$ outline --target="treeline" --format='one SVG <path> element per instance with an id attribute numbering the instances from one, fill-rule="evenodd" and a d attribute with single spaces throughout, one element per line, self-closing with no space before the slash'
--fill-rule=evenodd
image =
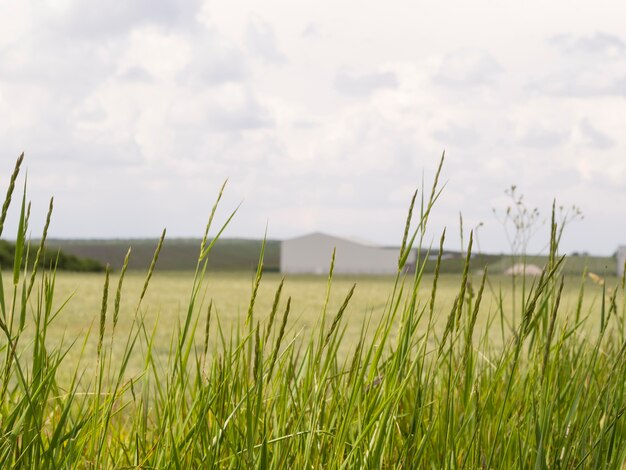
<path id="1" fill-rule="evenodd" d="M 133 249 L 129 262 L 128 269 L 133 270 L 145 270 L 150 266 L 158 240 L 154 239 L 124 239 L 76 240 L 48 239 L 49 248 L 60 249 L 66 253 L 70 253 L 76 256 L 94 259 L 106 266 L 107 262 L 114 270 L 120 269 L 128 249 Z M 264 241 L 257 239 L 221 239 L 216 241 L 211 251 L 208 268 L 212 271 L 256 271 L 262 247 Z M 192 270 L 196 268 L 201 240 L 195 239 L 165 238 L 159 257 L 158 270 Z M 267 240 L 264 251 L 264 271 L 269 272 L 279 270 L 280 243 L 275 240 Z"/>
<path id="2" fill-rule="evenodd" d="M 42 266 L 56 266 L 57 269 L 61 270 L 81 272 L 101 272 L 105 269 L 103 264 L 90 258 L 80 257 L 70 254 L 58 249 L 51 249 L 45 251 L 44 255 L 40 262 Z M 0 240 L 0 268 L 7 269 L 13 266 L 15 254 L 15 244 L 5 240 Z M 29 256 L 29 263 L 34 262 L 37 246 L 31 245 L 31 252 Z"/>

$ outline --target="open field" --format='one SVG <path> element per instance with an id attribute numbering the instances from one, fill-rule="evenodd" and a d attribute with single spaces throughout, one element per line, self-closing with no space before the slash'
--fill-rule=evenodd
<path id="1" fill-rule="evenodd" d="M 58 272 L 56 280 L 55 309 L 65 304 L 54 323 L 49 326 L 47 339 L 52 344 L 78 339 L 77 345 L 69 352 L 67 362 L 72 365 L 66 371 L 73 371 L 80 358 L 89 370 L 95 363 L 98 325 L 101 307 L 104 274 Z M 394 284 L 394 277 L 358 276 L 338 276 L 333 279 L 327 311 L 330 317 L 336 313 L 353 284 L 357 286 L 344 315 L 345 337 L 338 350 L 340 357 L 345 359 L 355 348 L 364 322 L 369 321 L 373 325 L 379 324 L 387 308 Z M 154 330 L 153 354 L 164 361 L 168 356 L 173 333 L 185 317 L 193 283 L 193 271 L 156 271 L 141 307 L 147 329 Z M 254 272 L 222 272 L 209 274 L 202 288 L 203 306 L 213 301 L 214 311 L 213 321 L 219 323 L 227 336 L 245 321 L 253 288 Z M 290 334 L 306 339 L 318 330 L 325 299 L 327 280 L 324 276 L 286 276 L 282 299 L 292 298 L 291 311 L 288 326 Z M 502 346 L 503 340 L 510 337 L 512 287 L 510 276 L 491 276 L 482 303 L 482 307 L 476 323 L 476 336 L 487 334 L 494 346 Z M 441 334 L 461 283 L 461 274 L 443 274 L 439 276 L 435 314 L 434 331 Z M 146 272 L 130 271 L 126 274 L 117 331 L 129 331 L 135 319 L 134 311 Z M 274 295 L 281 279 L 278 273 L 266 273 L 260 285 L 254 307 L 256 318 L 266 321 L 271 311 Z M 580 276 L 567 276 L 561 303 L 564 312 L 576 312 L 579 290 L 582 280 Z M 583 283 L 586 292 L 581 307 L 581 316 L 593 313 L 601 299 L 602 287 L 588 278 Z M 423 308 L 431 298 L 433 275 L 425 275 L 418 300 Z M 130 372 L 136 373 L 144 362 L 140 354 L 131 358 Z M 121 356 L 124 346 L 123 342 L 115 342 L 113 352 L 114 357 Z M 218 345 L 217 331 L 213 330 L 210 351 Z M 521 302 L 522 279 L 517 279 L 518 302 Z M 426 332 L 427 320 L 425 315 L 417 331 Z M 617 286 L 617 278 L 606 278 L 607 286 Z M 471 280 L 475 289 L 481 278 L 476 273 Z M 204 335 L 197 334 L 196 346 L 201 347 Z M 109 292 L 109 304 L 113 304 L 115 292 Z M 500 297 L 503 301 L 504 315 L 499 313 Z M 82 341 L 90 331 L 90 337 L 82 350 Z M 370 341 L 373 334 L 373 326 L 365 337 Z M 116 285 L 117 277 L 111 276 L 111 285 Z M 529 276 L 526 282 L 530 285 L 535 279 Z M 592 323 L 597 327 L 600 321 L 597 317 Z M 10 284 L 6 272 L 4 285 Z M 560 321 L 574 321 L 564 316 Z M 596 333 L 593 327 L 588 333 Z"/>
<path id="2" fill-rule="evenodd" d="M 437 466 L 503 468 L 543 462 L 540 467 L 585 465 L 591 461 L 619 469 L 626 460 L 622 416 L 624 409 L 624 346 L 624 290 L 617 278 L 605 278 L 605 285 L 572 276 L 565 278 L 562 295 L 537 278 L 527 278 L 526 297 L 547 304 L 520 308 L 522 295 L 516 296 L 518 312 L 538 310 L 534 320 L 513 315 L 511 277 L 496 276 L 488 280 L 478 309 L 479 276 L 427 275 L 411 288 L 414 278 L 404 277 L 404 295 L 392 278 L 333 278 L 325 326 L 320 326 L 328 282 L 322 277 L 296 276 L 286 278 L 278 311 L 284 308 L 286 298 L 292 298 L 290 321 L 271 332 L 267 322 L 281 277 L 271 272 L 258 279 L 248 273 L 211 273 L 195 288 L 191 272 L 155 272 L 138 314 L 135 309 L 144 281 L 144 273 L 127 272 L 115 338 L 111 334 L 111 319 L 102 315 L 103 274 L 57 273 L 54 289 L 34 296 L 16 360 L 5 346 L 0 349 L 15 366 L 5 370 L 3 422 L 37 444 L 52 466 L 100 461 L 104 467 L 123 466 L 169 467 L 173 459 L 209 467 L 300 466 L 310 459 L 315 468 L 348 462 L 363 468 L 373 450 L 377 469 L 428 461 Z M 0 448 L 0 458 L 6 461 L 22 458 L 11 449 L 23 449 L 22 440 L 8 439 Z M 204 315 L 209 298 L 215 307 L 206 347 Z M 561 313 L 549 329 L 541 329 L 543 315 L 556 308 Z M 42 327 L 42 306 L 48 304 L 59 315 Z M 455 326 L 457 293 L 465 289 L 465 302 Z M 434 280 L 438 282 L 431 325 L 427 319 Z M 554 335 L 553 361 L 542 351 Z M 344 312 L 343 299 L 354 283 L 357 287 Z M 195 307 L 187 311 L 193 290 L 198 294 Z M 58 356 L 72 340 L 78 340 L 65 356 Z M 256 285 L 257 289 L 253 315 L 248 310 Z M 10 273 L 3 273 L 3 285 L 11 286 Z M 108 305 L 114 304 L 114 288 L 107 293 Z M 522 332 L 532 342 L 514 340 Z M 410 308 L 411 294 L 416 293 L 416 308 Z M 42 413 L 50 414 L 52 421 L 41 422 Z M 36 346 L 44 339 L 48 354 Z M 189 335 L 184 334 L 186 320 L 191 320 Z M 24 424 L 11 424 L 22 414 Z M 517 293 L 525 283 L 517 279 Z M 386 441 L 390 449 L 376 449 Z M 45 392 L 47 399 L 34 398 Z"/>

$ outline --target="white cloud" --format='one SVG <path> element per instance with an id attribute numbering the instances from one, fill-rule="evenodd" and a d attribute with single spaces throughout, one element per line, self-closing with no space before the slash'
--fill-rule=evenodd
<path id="1" fill-rule="evenodd" d="M 166 0 L 135 0 L 128 2 L 103 2 L 96 0 L 74 0 L 76 1 L 58 2 L 52 5 L 37 5 L 47 11 L 47 23 L 51 31 L 63 37 L 70 35 L 77 38 L 98 41 L 111 37 L 129 33 L 137 27 L 152 24 L 172 28 L 184 28 L 192 25 L 201 5 L 201 1 L 195 0 L 176 1 Z"/>
<path id="2" fill-rule="evenodd" d="M 529 86 L 530 89 L 537 92 L 558 97 L 568 97 L 595 98 L 607 96 L 626 97 L 626 74 L 622 75 L 622 72 L 614 72 L 604 73 L 600 70 L 592 70 L 580 68 L 580 69 L 567 72 L 558 72 L 534 81 Z"/>
<path id="3" fill-rule="evenodd" d="M 460 49 L 446 55 L 442 60 L 439 71 L 435 78 L 436 82 L 446 85 L 456 87 L 474 87 L 494 84 L 498 77 L 503 71 L 503 69 L 496 59 L 492 57 L 489 53 L 483 50 L 475 49 Z"/>
<path id="4" fill-rule="evenodd" d="M 189 41 L 182 35 L 165 33 L 155 28 L 136 28 L 130 35 L 129 43 L 118 63 L 118 73 L 123 74 L 129 70 L 144 70 L 149 76 L 162 81 L 172 81 L 186 68 L 193 59 L 193 48 Z"/>
<path id="5" fill-rule="evenodd" d="M 521 145 L 533 148 L 550 149 L 556 148 L 566 142 L 569 135 L 569 133 L 564 131 L 554 130 L 537 126 L 533 126 L 525 130 L 524 130 L 519 139 Z"/>
<path id="6" fill-rule="evenodd" d="M 480 143 L 482 139 L 480 135 L 474 127 L 470 126 L 460 126 L 450 122 L 446 127 L 435 130 L 432 134 L 435 139 L 443 145 L 450 146 L 454 146 L 460 148 L 466 148 L 470 146 L 474 146 Z"/>
<path id="7" fill-rule="evenodd" d="M 589 36 L 584 36 L 568 34 L 555 36 L 548 40 L 548 44 L 555 46 L 559 54 L 546 68 L 549 71 L 532 80 L 529 85 L 529 89 L 539 93 L 560 97 L 596 98 L 606 96 L 626 97 L 626 45 L 619 36 L 605 33 L 596 33 Z"/>
<path id="8" fill-rule="evenodd" d="M 347 95 L 362 96 L 366 96 L 380 89 L 391 88 L 395 88 L 399 85 L 396 75 L 391 72 L 379 72 L 360 74 L 349 73 L 345 71 L 341 71 L 336 74 L 334 82 L 335 87 L 339 92 Z"/>
<path id="9" fill-rule="evenodd" d="M 623 57 L 626 53 L 626 46 L 623 40 L 619 36 L 596 31 L 594 34 L 586 36 L 578 36 L 570 34 L 563 34 L 557 35 L 549 39 L 549 42 L 554 43 L 563 53 L 577 55 L 583 54 L 589 56 L 595 60 L 599 57 L 607 59 Z"/>
<path id="10" fill-rule="evenodd" d="M 302 31 L 302 37 L 308 38 L 312 38 L 319 37 L 321 34 L 321 26 L 316 22 L 309 22 L 304 28 Z"/>
<path id="11" fill-rule="evenodd" d="M 266 62 L 276 64 L 284 64 L 287 60 L 285 55 L 280 51 L 276 37 L 272 26 L 258 16 L 253 16 L 249 21 L 246 28 L 246 44 L 249 51 L 255 56 Z"/>
<path id="12" fill-rule="evenodd" d="M 615 141 L 610 137 L 593 126 L 588 118 L 583 119 L 579 125 L 579 129 L 582 135 L 584 145 L 595 149 L 604 150 L 609 149 L 615 145 Z"/>

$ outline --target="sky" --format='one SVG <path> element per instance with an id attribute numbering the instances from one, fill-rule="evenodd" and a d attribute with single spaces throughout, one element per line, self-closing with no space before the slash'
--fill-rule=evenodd
<path id="1" fill-rule="evenodd" d="M 443 150 L 446 155 L 441 177 L 444 187 L 429 221 L 426 243 L 436 243 L 445 226 L 449 250 L 461 247 L 460 213 L 463 219 L 464 241 L 474 228 L 481 252 L 511 251 L 504 218 L 512 200 L 504 191 L 514 185 L 529 210 L 538 209 L 527 250 L 535 252 L 545 249 L 551 204 L 579 207 L 583 215 L 566 224 L 561 251 L 609 254 L 626 241 L 626 67 L 625 2 L 604 0 L 502 1 L 340 1 L 232 0 L 227 2 L 143 0 L 121 2 L 28 0 L 0 3 L 0 192 L 4 193 L 17 155 L 25 153 L 33 238 L 39 234 L 51 195 L 56 201 L 50 236 L 65 238 L 157 238 L 165 226 L 170 237 L 200 237 L 220 186 L 229 179 L 216 217 L 221 223 L 242 203 L 224 236 L 284 239 L 316 230 L 395 246 L 401 242 L 408 205 L 414 190 L 429 189 Z M 13 237 L 16 215 L 14 206 L 4 236 Z"/>

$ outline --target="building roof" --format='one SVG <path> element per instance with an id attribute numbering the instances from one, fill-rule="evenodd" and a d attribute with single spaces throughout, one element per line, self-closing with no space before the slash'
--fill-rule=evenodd
<path id="1" fill-rule="evenodd" d="M 329 234 L 318 231 L 309 233 L 301 235 L 283 240 L 284 241 L 298 240 L 300 239 L 319 236 L 324 237 L 331 239 L 346 241 L 356 244 L 369 247 L 385 248 L 375 243 L 358 237 L 342 237 Z"/>

